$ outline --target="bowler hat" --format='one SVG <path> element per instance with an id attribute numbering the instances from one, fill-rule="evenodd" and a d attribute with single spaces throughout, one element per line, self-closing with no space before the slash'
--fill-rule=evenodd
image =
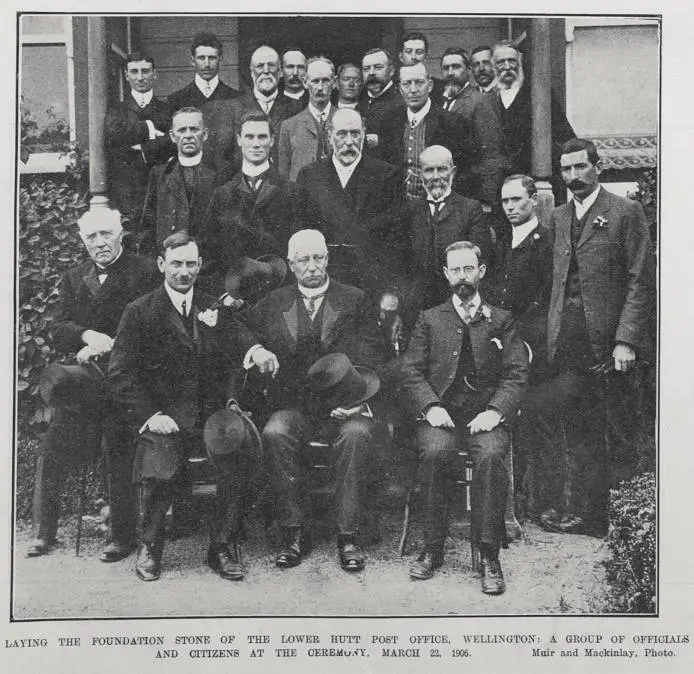
<path id="1" fill-rule="evenodd" d="M 50 363 L 42 372 L 39 383 L 39 392 L 45 404 L 50 405 L 72 403 L 99 403 L 103 397 L 103 387 L 104 375 L 99 366 L 91 362 L 86 365 L 66 365 L 58 363 Z"/>
<path id="2" fill-rule="evenodd" d="M 256 259 L 241 257 L 235 260 L 228 269 L 224 283 L 224 290 L 235 298 L 253 301 L 257 300 L 283 283 L 287 273 L 287 262 L 277 255 L 265 255 Z"/>
<path id="3" fill-rule="evenodd" d="M 374 396 L 380 388 L 380 379 L 374 371 L 367 367 L 353 365 L 348 357 L 340 352 L 323 356 L 313 364 L 306 375 L 306 381 L 315 401 L 324 409 L 333 409 L 340 407 L 347 409 L 357 406 Z"/>
<path id="4" fill-rule="evenodd" d="M 236 456 L 244 456 L 256 462 L 262 462 L 262 441 L 258 430 L 247 414 L 241 411 L 236 404 L 228 408 L 220 410 L 212 414 L 206 421 L 203 434 L 206 450 L 213 463 L 225 457 Z"/>

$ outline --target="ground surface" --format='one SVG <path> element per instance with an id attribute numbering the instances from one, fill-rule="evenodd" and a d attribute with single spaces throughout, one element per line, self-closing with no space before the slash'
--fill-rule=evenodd
<path id="1" fill-rule="evenodd" d="M 367 547 L 367 569 L 358 574 L 348 574 L 339 569 L 334 540 L 327 535 L 316 541 L 312 554 L 297 568 L 283 571 L 274 566 L 275 539 L 271 531 L 267 536 L 260 523 L 251 521 L 249 538 L 243 549 L 249 573 L 243 582 L 223 581 L 203 563 L 207 542 L 205 528 L 166 545 L 161 580 L 148 584 L 138 580 L 133 571 L 134 555 L 119 563 L 105 564 L 95 559 L 103 542 L 96 530 L 87 527 L 80 557 L 76 557 L 72 532 L 63 530 L 63 544 L 44 557 L 28 559 L 23 556 L 30 536 L 21 526 L 16 537 L 14 554 L 13 619 L 184 616 L 387 616 L 575 614 L 603 612 L 607 588 L 603 563 L 609 553 L 604 542 L 596 538 L 548 533 L 528 522 L 524 526 L 524 535 L 501 554 L 508 590 L 502 597 L 483 596 L 477 576 L 472 572 L 469 545 L 456 529 L 448 540 L 445 565 L 431 581 L 410 581 L 407 571 L 412 555 L 401 559 L 397 551 L 400 521 L 400 509 L 390 508 L 381 522 L 382 540 Z"/>

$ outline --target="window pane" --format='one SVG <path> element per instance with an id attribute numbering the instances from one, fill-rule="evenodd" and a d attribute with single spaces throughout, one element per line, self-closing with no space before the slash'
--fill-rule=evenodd
<path id="1" fill-rule="evenodd" d="M 27 146 L 32 152 L 58 151 L 64 142 L 69 141 L 69 112 L 66 45 L 23 45 L 22 50 L 21 86 L 22 90 L 21 106 L 22 144 Z"/>
<path id="2" fill-rule="evenodd" d="M 43 35 L 64 34 L 64 17 L 61 15 L 28 15 L 22 17 L 21 27 L 23 36 L 32 35 Z"/>

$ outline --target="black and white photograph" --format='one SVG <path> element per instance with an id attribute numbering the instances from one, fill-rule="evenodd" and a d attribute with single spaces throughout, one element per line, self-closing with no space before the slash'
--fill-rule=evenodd
<path id="1" fill-rule="evenodd" d="M 118 619 L 193 618 L 199 635 L 226 618 L 310 619 L 272 623 L 283 635 L 271 644 L 309 650 L 354 649 L 364 671 L 379 671 L 376 658 L 421 657 L 387 620 L 356 642 L 318 636 L 312 618 L 552 618 L 527 654 L 576 656 L 643 658 L 644 646 L 687 648 L 687 621 L 665 641 L 548 641 L 559 620 L 580 617 L 651 618 L 628 631 L 654 635 L 663 609 L 660 553 L 671 545 L 659 523 L 664 493 L 661 433 L 661 56 L 663 19 L 660 13 L 629 14 L 457 13 L 325 13 L 144 13 L 68 13 L 18 10 L 6 32 L 16 31 L 13 313 L 13 438 L 3 490 L 12 495 L 6 617 L 25 631 Z M 467 657 L 450 638 L 422 642 L 427 657 Z M 153 645 L 192 659 L 190 648 L 233 648 L 203 639 Z M 155 623 L 137 621 L 98 634 L 156 634 Z M 354 621 L 354 634 L 370 624 Z"/>

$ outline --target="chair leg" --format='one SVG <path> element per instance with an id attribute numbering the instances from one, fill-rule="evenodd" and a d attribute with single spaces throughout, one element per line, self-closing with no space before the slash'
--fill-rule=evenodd
<path id="1" fill-rule="evenodd" d="M 406 553 L 406 549 L 409 536 L 410 514 L 410 506 L 412 491 L 410 488 L 407 493 L 406 497 L 403 522 L 402 532 L 399 544 L 399 553 L 402 558 Z"/>

